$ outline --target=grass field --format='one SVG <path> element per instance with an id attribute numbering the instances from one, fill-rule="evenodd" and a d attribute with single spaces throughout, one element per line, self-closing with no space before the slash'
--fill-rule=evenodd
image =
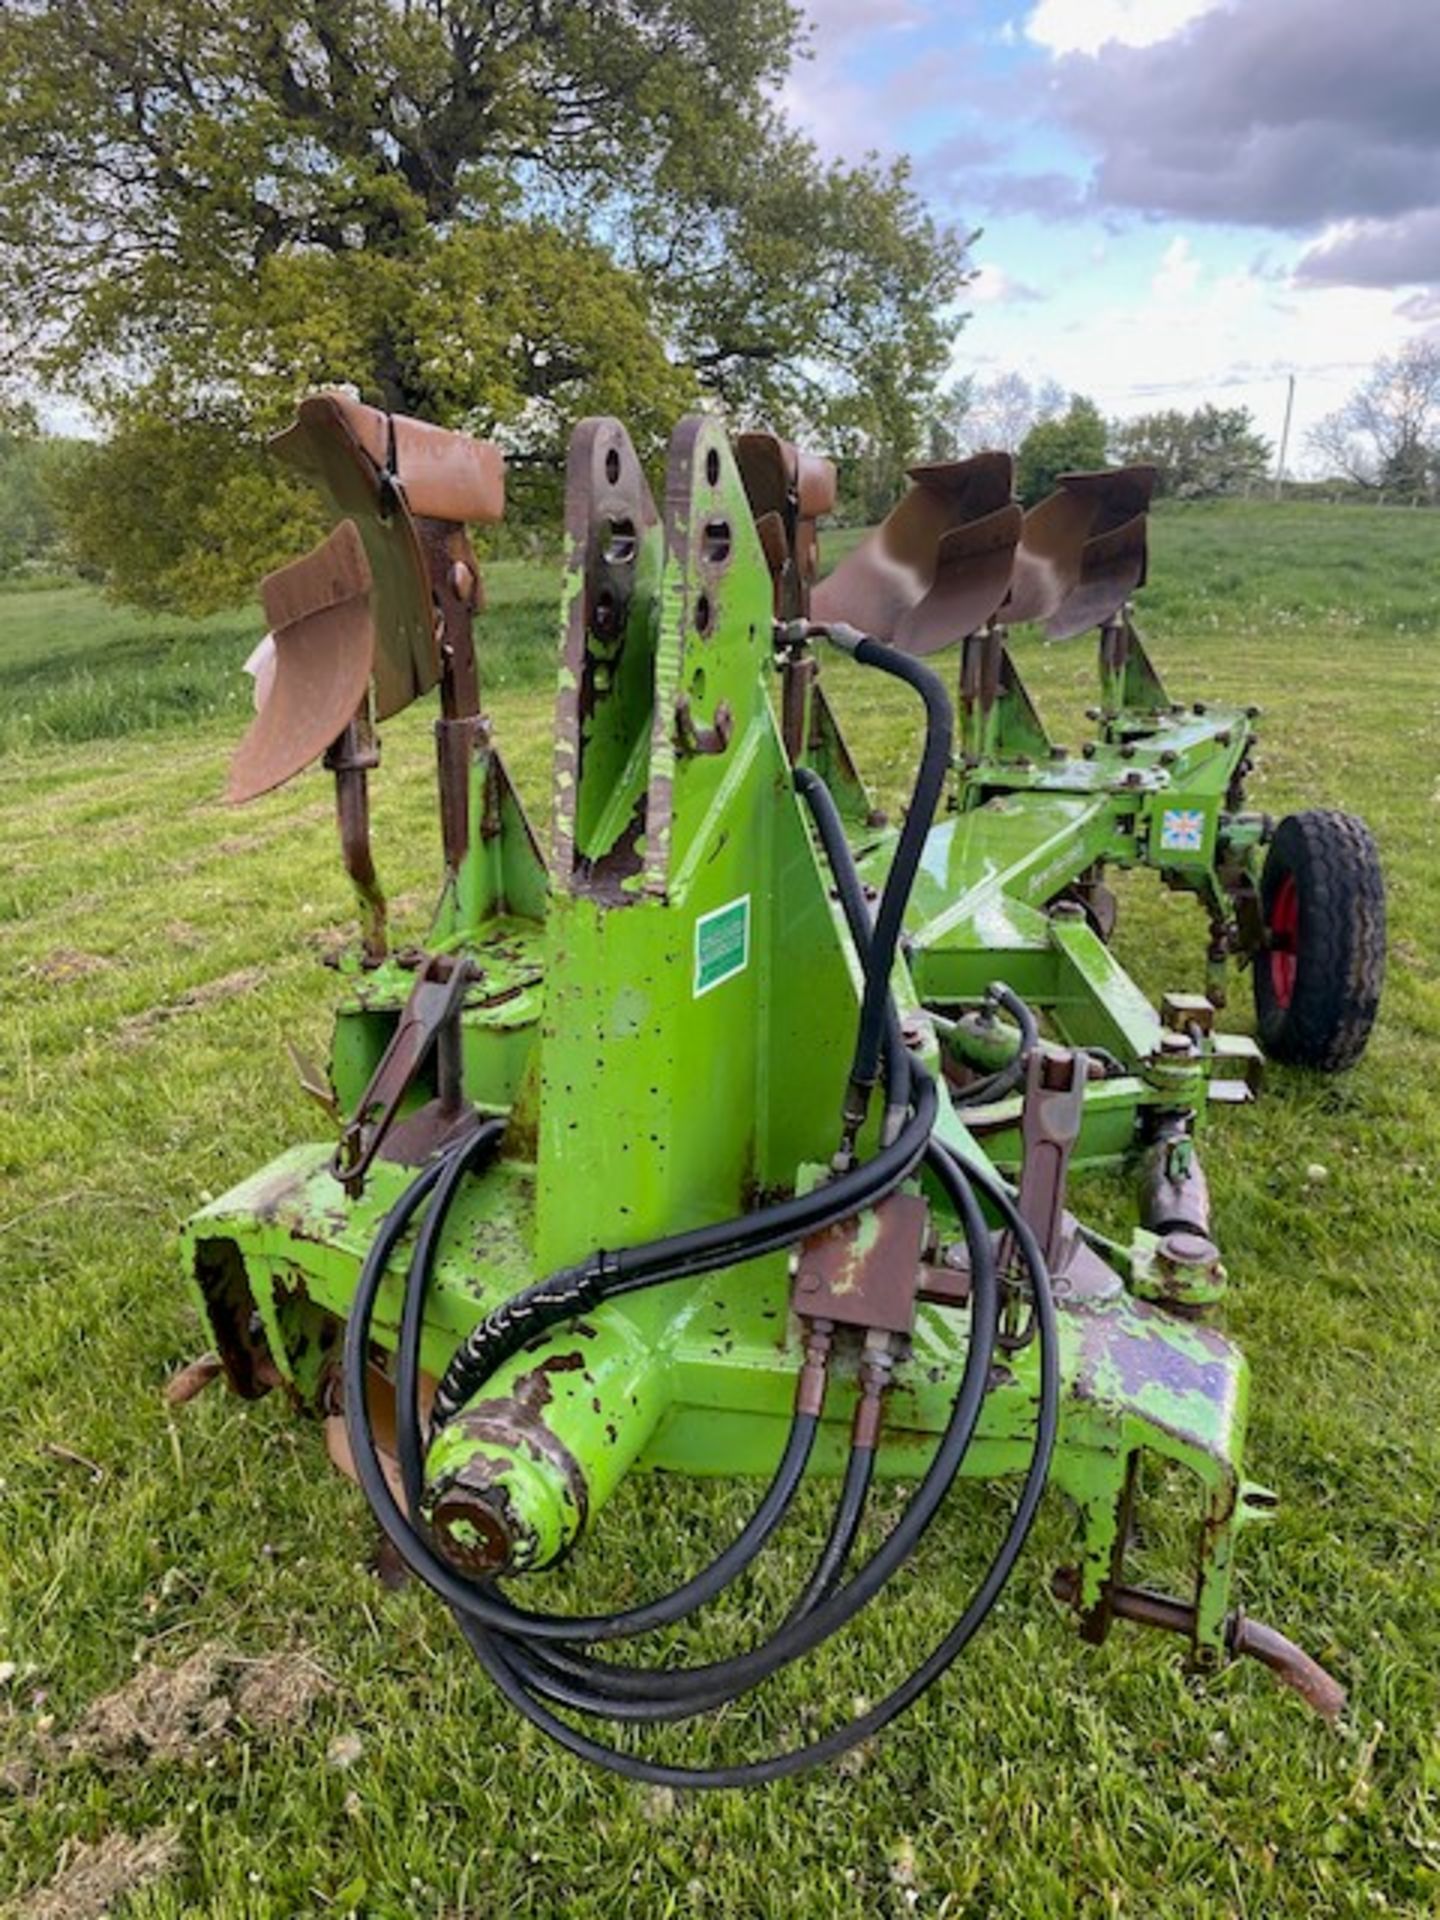
<path id="1" fill-rule="evenodd" d="M 320 1438 L 273 1398 L 249 1407 L 217 1390 L 172 1414 L 161 1386 L 204 1342 L 175 1268 L 174 1233 L 189 1211 L 316 1124 L 285 1063 L 284 1035 L 322 1053 L 334 980 L 320 960 L 348 924 L 326 782 L 317 774 L 237 815 L 216 797 L 248 695 L 234 671 L 256 628 L 248 614 L 188 625 L 116 614 L 84 588 L 0 597 L 0 1911 L 36 1917 L 101 1912 L 101 1890 L 133 1885 L 127 1915 L 562 1915 L 1332 1916 L 1440 1913 L 1440 797 L 1440 518 L 1384 511 L 1256 507 L 1161 512 L 1142 618 L 1175 693 L 1258 700 L 1267 714 L 1254 800 L 1276 813 L 1313 801 L 1364 812 L 1387 863 L 1392 935 L 1390 984 L 1368 1058 L 1336 1083 L 1275 1071 L 1261 1105 L 1217 1118 L 1205 1150 L 1232 1287 L 1225 1318 L 1255 1367 L 1250 1472 L 1283 1494 L 1279 1520 L 1248 1538 L 1238 1580 L 1246 1609 L 1302 1639 L 1352 1690 L 1348 1724 L 1332 1734 L 1251 1664 L 1197 1686 L 1167 1640 L 1123 1627 L 1098 1651 L 1080 1645 L 1047 1593 L 1071 1535 L 1055 1498 L 974 1655 L 885 1738 L 844 1766 L 753 1796 L 673 1797 L 588 1772 L 518 1725 L 466 1660 L 445 1615 L 421 1590 L 385 1591 L 366 1571 L 373 1535 L 358 1495 L 325 1468 Z M 917 1574 L 811 1669 L 806 1693 L 785 1685 L 711 1734 L 670 1736 L 665 1751 L 699 1759 L 798 1734 L 898 1677 L 964 1602 L 966 1576 L 1003 1513 L 1002 1494 L 970 1489 L 927 1541 Z M 566 1590 L 616 1604 L 666 1585 L 746 1512 L 753 1488 L 633 1482 L 607 1512 Z M 514 563 L 494 569 L 480 661 L 508 757 L 540 820 L 546 807 L 552 578 Z M 424 716 L 388 731 L 376 836 L 401 927 L 420 933 L 438 861 Z M 1126 884 L 1119 947 L 1147 987 L 1199 987 L 1204 926 L 1190 904 Z M 914 741 L 907 710 L 835 677 L 856 746 L 888 799 L 904 790 Z M 1059 739 L 1078 740 L 1092 652 L 1020 641 L 1021 662 Z M 768 1575 L 685 1647 L 717 1649 L 808 1564 L 800 1531 L 786 1534 Z M 1118 1182 L 1083 1184 L 1080 1209 L 1113 1216 Z"/>

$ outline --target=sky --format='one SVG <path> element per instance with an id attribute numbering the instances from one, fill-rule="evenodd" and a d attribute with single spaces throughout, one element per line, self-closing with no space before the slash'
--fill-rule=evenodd
<path id="1" fill-rule="evenodd" d="M 785 86 L 783 106 L 828 158 L 908 157 L 915 186 L 936 216 L 978 237 L 953 372 L 985 379 L 1010 370 L 1090 395 L 1112 417 L 1205 403 L 1249 406 L 1262 433 L 1279 442 L 1289 374 L 1297 380 L 1289 471 L 1314 470 L 1304 442 L 1308 427 L 1343 401 L 1375 360 L 1417 335 L 1440 335 L 1440 0 L 805 0 L 812 46 Z"/>

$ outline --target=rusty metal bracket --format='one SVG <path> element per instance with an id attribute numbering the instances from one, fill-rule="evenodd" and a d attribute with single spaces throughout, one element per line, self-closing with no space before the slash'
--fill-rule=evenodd
<path id="1" fill-rule="evenodd" d="M 1036 1048 L 1027 1069 L 1022 1115 L 1023 1160 L 1018 1191 L 1018 1210 L 1034 1232 L 1052 1272 L 1062 1268 L 1065 1245 L 1065 1203 L 1068 1165 L 1081 1125 L 1089 1066 L 1087 1054 L 1082 1050 Z M 1015 1254 L 1009 1236 L 1002 1244 L 1002 1267 L 1009 1265 Z"/>
<path id="2" fill-rule="evenodd" d="M 371 845 L 368 776 L 380 763 L 379 745 L 367 711 L 363 705 L 328 749 L 323 761 L 334 777 L 337 821 L 344 864 L 355 892 L 361 925 L 362 964 L 370 970 L 381 965 L 387 954 L 387 904 L 376 871 Z"/>
<path id="3" fill-rule="evenodd" d="M 1065 1274 L 1072 1261 L 1085 1253 L 1073 1217 L 1066 1213 L 1065 1202 L 1069 1159 L 1080 1131 L 1090 1062 L 1085 1050 L 1035 1048 L 1028 1065 L 1021 1120 L 1023 1158 L 1017 1196 L 1018 1210 L 1035 1235 L 1057 1288 L 1066 1285 Z M 1025 1296 L 1017 1274 L 1020 1263 L 1013 1233 L 1006 1232 L 999 1241 L 998 1266 L 1006 1286 L 1006 1300 L 995 1342 L 1003 1352 L 1014 1353 L 1027 1346 L 1034 1335 L 1033 1312 L 1018 1313 L 1019 1303 Z"/>
<path id="4" fill-rule="evenodd" d="M 1347 1690 L 1320 1663 L 1280 1632 L 1235 1610 L 1225 1621 L 1225 1642 L 1231 1657 L 1256 1657 L 1327 1722 L 1335 1725 L 1345 1709 Z M 1172 1596 L 1113 1581 L 1108 1583 L 1104 1598 L 1106 1628 L 1112 1616 L 1181 1635 L 1194 1642 L 1196 1619 L 1195 1605 Z M 1074 1568 L 1061 1568 L 1053 1576 L 1052 1589 L 1057 1599 L 1072 1606 L 1079 1605 L 1080 1579 Z"/>
<path id="5" fill-rule="evenodd" d="M 838 1224 L 805 1241 L 801 1247 L 792 1296 L 793 1310 L 807 1319 L 895 1334 L 907 1334 L 912 1330 L 922 1257 L 930 1232 L 929 1208 L 921 1196 L 897 1192 L 850 1220 Z"/>
<path id="6" fill-rule="evenodd" d="M 447 1028 L 453 1039 L 441 1064 L 441 1101 L 458 1112 L 460 1105 L 458 1023 L 466 989 L 474 975 L 471 963 L 463 956 L 429 955 L 421 965 L 395 1031 L 364 1092 L 355 1113 L 344 1130 L 332 1162 L 332 1172 L 354 1198 L 363 1187 L 364 1178 L 397 1117 L 401 1104 L 438 1040 L 443 1045 Z"/>

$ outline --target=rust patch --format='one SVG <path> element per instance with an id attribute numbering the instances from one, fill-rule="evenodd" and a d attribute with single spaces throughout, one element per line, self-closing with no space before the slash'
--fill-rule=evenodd
<path id="1" fill-rule="evenodd" d="M 574 1351 L 550 1356 L 531 1371 L 516 1379 L 510 1396 L 516 1404 L 525 1408 L 532 1413 L 539 1413 L 553 1397 L 553 1389 L 548 1375 L 583 1370 L 584 1356 Z"/>
<path id="2" fill-rule="evenodd" d="M 792 1298 L 793 1309 L 803 1316 L 902 1334 L 912 1329 L 922 1250 L 929 1224 L 929 1211 L 922 1197 L 894 1192 L 871 1210 L 810 1237 L 802 1245 Z M 716 1328 L 715 1337 L 720 1340 L 730 1329 Z"/>
<path id="3" fill-rule="evenodd" d="M 588 1483 L 576 1457 L 539 1419 L 539 1410 L 550 1397 L 549 1383 L 544 1381 L 545 1400 L 533 1405 L 517 1397 L 482 1402 L 459 1414 L 456 1424 L 482 1446 L 525 1451 L 534 1462 L 559 1475 L 578 1516 L 578 1530 L 584 1532 L 589 1510 Z M 505 1490 L 506 1461 L 477 1451 L 440 1495 L 450 1500 L 458 1488 L 489 1506 Z"/>

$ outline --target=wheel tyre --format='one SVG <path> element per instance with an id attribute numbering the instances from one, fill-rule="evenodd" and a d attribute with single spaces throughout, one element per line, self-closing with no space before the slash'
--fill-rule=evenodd
<path id="1" fill-rule="evenodd" d="M 1383 879 L 1374 840 L 1364 822 L 1340 811 L 1313 809 L 1284 817 L 1270 843 L 1261 878 L 1261 908 L 1267 943 L 1254 957 L 1253 985 L 1259 1039 L 1266 1055 L 1278 1061 L 1334 1073 L 1353 1066 L 1363 1053 L 1378 1009 L 1385 968 L 1385 903 Z"/>

